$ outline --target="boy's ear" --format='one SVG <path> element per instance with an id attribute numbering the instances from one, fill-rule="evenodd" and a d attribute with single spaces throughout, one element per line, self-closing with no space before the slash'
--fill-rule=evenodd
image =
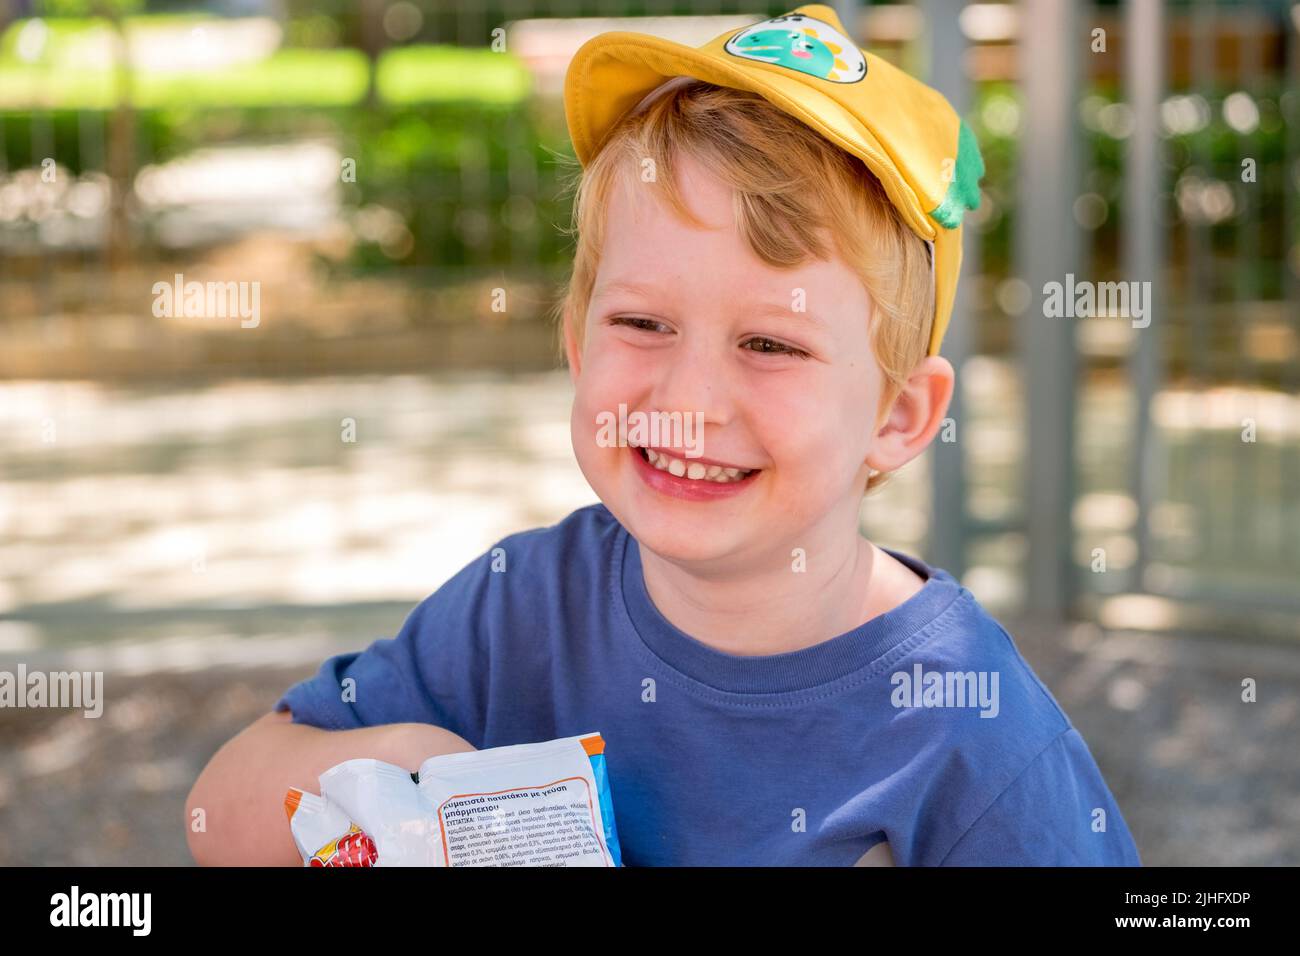
<path id="1" fill-rule="evenodd" d="M 575 383 L 580 372 L 581 358 L 581 350 L 578 345 L 574 331 L 574 323 L 570 321 L 571 317 L 567 307 L 561 318 L 562 323 L 564 346 L 571 382 Z"/>
<path id="2" fill-rule="evenodd" d="M 878 471 L 888 472 L 897 469 L 921 453 L 929 444 L 943 423 L 954 390 L 955 374 L 950 362 L 940 356 L 928 356 L 920 362 L 904 383 L 876 434 L 872 449 L 866 459 L 867 464 Z"/>

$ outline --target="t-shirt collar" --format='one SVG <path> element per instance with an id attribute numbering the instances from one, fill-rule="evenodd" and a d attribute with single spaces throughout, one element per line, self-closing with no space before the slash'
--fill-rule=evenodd
<path id="1" fill-rule="evenodd" d="M 882 549 L 926 579 L 921 590 L 896 607 L 847 632 L 812 646 L 787 653 L 752 656 L 736 655 L 714 649 L 673 626 L 654 605 L 646 586 L 637 542 L 620 526 L 615 552 L 620 567 L 616 571 L 627 612 L 640 639 L 664 663 L 692 679 L 720 691 L 742 693 L 781 693 L 805 690 L 839 680 L 867 666 L 935 620 L 964 590 L 945 570 L 930 567 L 915 557 L 886 548 Z"/>

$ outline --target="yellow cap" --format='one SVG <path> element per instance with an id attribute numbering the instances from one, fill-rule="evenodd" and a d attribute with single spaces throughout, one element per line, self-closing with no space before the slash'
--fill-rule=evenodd
<path id="1" fill-rule="evenodd" d="M 717 85 L 756 92 L 862 161 L 876 177 L 910 229 L 931 245 L 935 284 L 935 312 L 928 355 L 937 354 L 950 316 L 961 264 L 961 225 L 965 210 L 977 208 L 983 162 L 973 135 L 941 94 L 873 54 L 860 50 L 848 37 L 834 10 L 822 4 L 807 4 L 781 16 L 726 32 L 697 49 L 640 32 L 606 32 L 587 41 L 576 53 L 567 70 L 564 93 L 566 118 L 577 158 L 586 167 L 620 118 L 679 77 L 690 77 Z"/>

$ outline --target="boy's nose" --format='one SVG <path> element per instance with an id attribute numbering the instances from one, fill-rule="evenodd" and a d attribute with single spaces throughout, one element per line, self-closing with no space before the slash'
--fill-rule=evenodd
<path id="1" fill-rule="evenodd" d="M 722 370 L 726 367 L 722 357 L 712 353 L 701 343 L 674 350 L 674 355 L 661 368 L 652 397 L 654 408 L 669 412 L 676 411 L 692 415 L 702 411 L 706 424 L 725 425 L 734 413 L 730 387 Z"/>

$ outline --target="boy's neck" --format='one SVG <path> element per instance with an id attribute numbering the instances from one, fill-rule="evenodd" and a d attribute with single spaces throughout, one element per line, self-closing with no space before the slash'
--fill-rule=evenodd
<path id="1" fill-rule="evenodd" d="M 923 587 L 924 579 L 860 535 L 855 535 L 836 550 L 809 551 L 806 571 L 793 572 L 789 559 L 746 576 L 721 579 L 700 577 L 638 545 L 647 590 L 653 603 L 670 623 L 695 639 L 719 651 L 741 656 L 764 655 L 790 652 L 818 644 L 852 630 L 903 603 Z"/>

